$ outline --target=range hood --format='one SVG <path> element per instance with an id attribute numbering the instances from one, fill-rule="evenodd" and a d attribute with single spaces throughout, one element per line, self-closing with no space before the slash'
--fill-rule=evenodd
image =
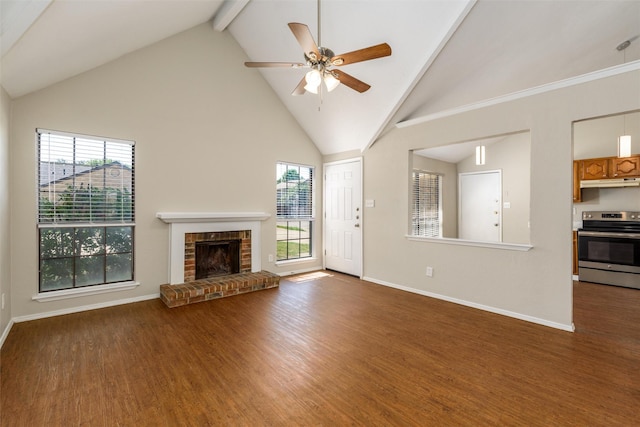
<path id="1" fill-rule="evenodd" d="M 580 181 L 580 188 L 604 188 L 627 187 L 640 187 L 640 178 L 621 178 L 619 179 L 613 179 L 591 180 L 584 180 Z"/>

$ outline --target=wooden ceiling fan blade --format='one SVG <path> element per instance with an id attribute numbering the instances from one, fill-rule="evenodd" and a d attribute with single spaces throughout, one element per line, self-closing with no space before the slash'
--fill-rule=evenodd
<path id="1" fill-rule="evenodd" d="M 336 78 L 343 84 L 358 92 L 362 93 L 368 90 L 371 86 L 340 70 L 331 70 L 332 75 Z"/>
<path id="2" fill-rule="evenodd" d="M 317 46 L 309 29 L 306 24 L 296 23 L 288 23 L 288 25 L 306 55 L 312 59 L 316 60 L 320 58 L 320 54 Z M 315 55 L 315 58 L 311 58 L 311 53 Z"/>
<path id="3" fill-rule="evenodd" d="M 296 96 L 300 95 L 304 95 L 306 91 L 305 89 L 306 81 L 304 77 L 302 79 L 293 91 L 292 94 L 292 95 Z"/>
<path id="4" fill-rule="evenodd" d="M 337 66 L 355 63 L 383 57 L 391 55 L 392 51 L 390 46 L 386 43 L 382 43 L 377 45 L 342 54 L 336 55 L 329 60 L 333 65 Z"/>
<path id="5" fill-rule="evenodd" d="M 302 63 L 280 62 L 245 62 L 245 67 L 258 68 L 278 68 L 276 67 L 285 68 L 301 68 L 307 65 Z"/>

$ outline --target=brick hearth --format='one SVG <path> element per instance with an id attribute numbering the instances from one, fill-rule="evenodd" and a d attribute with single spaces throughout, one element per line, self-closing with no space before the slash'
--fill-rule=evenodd
<path id="1" fill-rule="evenodd" d="M 166 284 L 160 286 L 160 295 L 162 300 L 167 306 L 171 308 L 204 301 L 266 289 L 278 287 L 280 277 L 276 274 L 266 271 L 254 272 L 256 273 L 249 272 L 236 274 L 225 276 L 219 276 L 192 281 L 186 283 L 174 285 Z"/>

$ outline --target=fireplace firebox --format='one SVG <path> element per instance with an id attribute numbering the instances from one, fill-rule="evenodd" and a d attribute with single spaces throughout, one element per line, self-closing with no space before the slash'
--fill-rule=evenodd
<path id="1" fill-rule="evenodd" d="M 229 241 L 204 241 L 195 243 L 195 280 L 202 279 L 223 275 L 235 274 L 240 272 L 240 240 L 231 240 Z"/>
<path id="2" fill-rule="evenodd" d="M 192 281 L 211 277 L 244 273 L 252 271 L 252 258 L 251 230 L 240 230 L 236 231 L 208 232 L 184 233 L 184 276 L 183 283 L 187 283 Z"/>

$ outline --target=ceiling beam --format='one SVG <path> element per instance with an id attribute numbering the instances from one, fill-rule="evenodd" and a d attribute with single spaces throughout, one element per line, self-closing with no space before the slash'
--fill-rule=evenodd
<path id="1" fill-rule="evenodd" d="M 216 14 L 213 19 L 212 24 L 214 29 L 221 32 L 225 30 L 238 15 L 249 2 L 251 0 L 225 0 L 221 8 Z"/>
<path id="2" fill-rule="evenodd" d="M 361 150 L 363 152 L 372 147 L 386 127 L 424 75 L 434 62 L 440 53 L 444 48 L 477 2 L 477 0 L 468 0 L 465 6 L 447 31 L 438 45 L 431 55 L 427 59 L 419 73 L 415 77 L 409 84 L 402 95 L 391 110 L 366 147 Z"/>
<path id="3" fill-rule="evenodd" d="M 0 57 L 2 57 L 7 53 L 38 18 L 50 4 L 53 0 L 23 0 L 21 1 L 4 1 L 0 2 Z"/>
<path id="4" fill-rule="evenodd" d="M 399 122 L 394 126 L 397 128 L 405 128 L 438 119 L 503 103 L 573 86 L 610 77 L 621 74 L 640 70 L 640 60 L 636 60 L 628 63 L 617 65 L 596 71 L 554 82 L 545 84 L 489 99 L 433 113 Z"/>

